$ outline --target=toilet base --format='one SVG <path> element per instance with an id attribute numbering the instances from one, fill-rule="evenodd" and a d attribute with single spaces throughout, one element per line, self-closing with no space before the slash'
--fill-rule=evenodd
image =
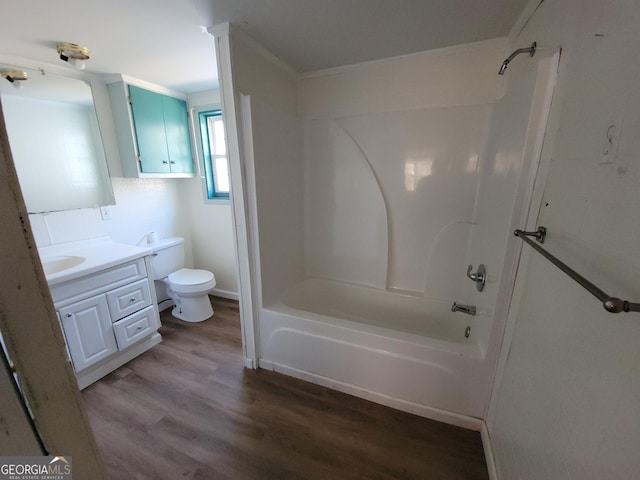
<path id="1" fill-rule="evenodd" d="M 214 313 L 208 294 L 203 294 L 205 295 L 194 297 L 182 297 L 171 312 L 173 316 L 181 320 L 194 323 L 203 321 L 211 317 Z"/>

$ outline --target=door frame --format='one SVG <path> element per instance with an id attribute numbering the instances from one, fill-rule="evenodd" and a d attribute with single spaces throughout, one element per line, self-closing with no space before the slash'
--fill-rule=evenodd
<path id="1" fill-rule="evenodd" d="M 551 152 L 555 128 L 550 128 L 550 124 L 553 120 L 552 112 L 557 94 L 558 80 L 562 49 L 558 48 L 551 56 L 539 60 L 536 87 L 542 86 L 543 92 L 539 92 L 541 114 L 537 124 L 528 126 L 532 134 L 527 133 L 527 138 L 525 142 L 524 155 L 533 159 L 529 167 L 524 194 L 525 203 L 519 215 L 514 215 L 515 228 L 530 230 L 537 229 L 551 161 Z M 507 266 L 509 273 L 507 287 L 504 292 L 504 313 L 499 332 L 493 332 L 502 339 L 498 349 L 489 401 L 485 411 L 484 420 L 487 428 L 492 424 L 497 406 L 497 397 L 505 371 L 515 327 L 515 317 L 520 305 L 520 299 L 524 290 L 523 279 L 523 272 L 526 272 L 530 251 L 523 251 L 523 242 L 515 238 L 512 240 L 513 250 L 511 265 Z M 483 435 L 488 435 L 488 431 L 483 431 Z M 535 92 L 533 102 L 536 102 Z M 545 66 L 544 70 L 539 66 Z"/>
<path id="2" fill-rule="evenodd" d="M 238 267 L 238 285 L 241 333 L 245 368 L 258 369 L 257 322 L 258 303 L 257 270 L 257 263 L 254 253 L 254 233 L 250 224 L 249 210 L 251 201 L 248 197 L 248 191 L 246 187 L 247 175 L 243 161 L 245 150 L 243 131 L 243 107 L 237 97 L 234 79 L 233 46 L 234 27 L 227 22 L 208 28 L 208 32 L 214 36 L 221 101 L 227 143 L 231 188 L 230 197 L 235 251 Z"/>

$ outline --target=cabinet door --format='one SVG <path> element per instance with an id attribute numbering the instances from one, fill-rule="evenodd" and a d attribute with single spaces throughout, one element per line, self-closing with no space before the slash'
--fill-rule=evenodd
<path id="1" fill-rule="evenodd" d="M 170 173 L 169 154 L 167 147 L 167 140 L 164 121 L 163 106 L 163 95 L 130 85 L 129 90 L 130 99 L 139 157 L 141 173 Z"/>
<path id="2" fill-rule="evenodd" d="M 190 140 L 188 112 L 186 101 L 167 96 L 162 96 L 162 100 L 169 158 L 171 173 L 193 173 L 194 170 Z"/>
<path id="3" fill-rule="evenodd" d="M 70 305 L 59 310 L 65 336 L 72 359 L 75 371 L 78 372 L 103 359 L 107 358 L 118 350 L 106 299 L 104 295 L 99 295 Z"/>

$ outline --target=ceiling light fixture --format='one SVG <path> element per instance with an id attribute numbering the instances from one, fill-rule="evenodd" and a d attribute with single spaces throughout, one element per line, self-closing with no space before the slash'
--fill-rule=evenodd
<path id="1" fill-rule="evenodd" d="M 22 71 L 18 70 L 0 70 L 0 75 L 12 84 L 15 88 L 19 89 L 23 87 L 23 83 L 22 82 L 27 80 L 28 76 L 27 72 Z"/>
<path id="2" fill-rule="evenodd" d="M 60 59 L 70 64 L 80 70 L 84 70 L 86 61 L 90 58 L 90 53 L 87 48 L 73 43 L 62 42 L 55 45 Z"/>

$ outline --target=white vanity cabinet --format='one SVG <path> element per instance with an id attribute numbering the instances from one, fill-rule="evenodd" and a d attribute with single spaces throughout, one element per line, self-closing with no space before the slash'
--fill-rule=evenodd
<path id="1" fill-rule="evenodd" d="M 58 313 L 61 319 L 67 345 L 75 371 L 79 372 L 101 360 L 110 356 L 118 351 L 117 345 L 105 296 L 100 295 L 80 301 L 59 309 Z"/>
<path id="2" fill-rule="evenodd" d="M 159 342 L 161 338 L 157 331 L 160 325 L 153 281 L 149 276 L 150 268 L 149 256 L 145 256 L 71 280 L 50 286 L 52 297 L 61 322 L 67 346 L 80 388 L 84 388 Z"/>

